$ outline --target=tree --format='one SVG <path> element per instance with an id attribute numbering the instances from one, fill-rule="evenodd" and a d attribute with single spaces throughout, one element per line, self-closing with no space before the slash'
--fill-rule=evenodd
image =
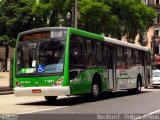
<path id="1" fill-rule="evenodd" d="M 105 5 L 106 4 L 112 7 L 111 8 L 112 13 L 116 15 L 119 21 L 118 24 L 115 25 L 112 30 L 112 36 L 120 39 L 123 37 L 121 36 L 126 36 L 127 39 L 134 40 L 137 34 L 138 34 L 141 36 L 143 36 L 143 33 L 148 30 L 148 28 L 152 26 L 154 23 L 154 18 L 156 17 L 156 13 L 154 9 L 150 8 L 147 6 L 143 4 L 142 4 L 140 0 L 111 0 L 109 1 L 105 1 Z"/>
<path id="2" fill-rule="evenodd" d="M 113 37 L 120 39 L 125 36 L 127 39 L 133 41 L 138 33 L 141 37 L 148 28 L 153 25 L 154 21 L 155 16 L 156 18 L 156 13 L 154 9 L 150 8 L 145 5 L 141 3 L 141 0 L 79 0 L 78 3 L 78 7 L 80 15 L 79 23 L 84 25 L 79 29 L 84 29 L 84 30 L 99 34 L 104 33 L 107 35 L 111 35 Z M 59 25 L 61 21 L 59 20 L 63 20 L 62 24 L 65 26 L 67 25 L 66 22 L 67 22 L 66 17 L 67 12 L 71 12 L 72 2 L 72 0 L 39 0 L 39 3 L 36 3 L 33 8 L 33 12 L 38 20 L 38 18 L 43 18 L 42 26 L 59 26 Z"/>
<path id="3" fill-rule="evenodd" d="M 42 22 L 43 24 L 40 25 L 42 26 L 59 26 L 60 22 L 60 19 L 66 20 L 65 19 L 64 17 L 66 16 L 65 8 L 64 10 L 65 6 L 66 0 L 39 0 L 39 2 L 34 4 L 33 9 L 32 11 L 35 16 L 36 16 L 36 20 L 38 20 Z M 63 22 L 62 24 L 64 24 Z"/>
<path id="4" fill-rule="evenodd" d="M 9 46 L 15 46 L 15 42 L 19 32 L 30 29 L 35 26 L 34 25 L 33 16 L 31 10 L 33 5 L 36 0 L 4 0 L 0 1 L 0 46 L 2 46 L 6 47 L 5 58 L 5 70 L 7 67 L 7 61 L 9 49 Z"/>
<path id="5" fill-rule="evenodd" d="M 102 2 L 101 2 L 94 0 L 83 0 L 79 2 L 79 7 L 80 17 L 81 21 L 80 22 L 84 23 L 85 27 L 85 30 L 96 33 L 100 34 L 101 33 L 105 32 L 107 34 L 109 33 L 109 29 L 111 29 L 113 25 L 118 23 L 118 20 L 116 16 L 112 14 L 111 9 L 112 8 L 107 5 L 106 5 Z"/>
<path id="6" fill-rule="evenodd" d="M 81 17 L 81 22 L 85 23 L 85 30 L 90 31 L 96 33 L 103 33 L 111 35 L 113 37 L 120 39 L 125 36 L 129 40 L 134 41 L 137 34 L 139 34 L 141 38 L 142 35 L 143 37 L 144 32 L 148 30 L 148 28 L 152 26 L 154 23 L 154 18 L 156 17 L 156 13 L 155 10 L 143 4 L 142 4 L 140 0 L 91 0 L 81 0 L 79 3 L 79 9 Z"/>
<path id="7" fill-rule="evenodd" d="M 33 5 L 36 0 L 29 0 L 31 1 L 25 0 L 4 0 L 0 1 L 0 44 L 2 45 L 3 42 L 8 42 L 12 43 L 12 40 L 14 43 L 16 39 L 19 32 L 33 28 L 34 26 L 33 16 L 31 10 Z M 8 37 L 3 37 L 6 36 Z M 9 39 L 4 39 L 7 38 Z"/>

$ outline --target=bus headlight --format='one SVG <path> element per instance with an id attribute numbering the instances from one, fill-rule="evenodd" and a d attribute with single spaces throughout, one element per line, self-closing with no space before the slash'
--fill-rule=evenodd
<path id="1" fill-rule="evenodd" d="M 23 86 L 20 82 L 16 81 L 16 86 L 19 87 L 23 87 Z"/>
<path id="2" fill-rule="evenodd" d="M 52 86 L 58 86 L 62 85 L 63 79 L 63 77 L 62 77 L 56 81 Z"/>

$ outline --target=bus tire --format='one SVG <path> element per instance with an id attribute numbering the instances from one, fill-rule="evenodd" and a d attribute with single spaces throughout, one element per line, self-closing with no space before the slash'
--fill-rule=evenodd
<path id="1" fill-rule="evenodd" d="M 91 92 L 92 101 L 96 101 L 100 98 L 101 94 L 101 85 L 98 78 L 96 81 L 94 78 L 92 85 L 92 94 Z"/>
<path id="2" fill-rule="evenodd" d="M 58 96 L 45 96 L 46 101 L 50 103 L 52 103 L 56 101 L 57 97 Z"/>
<path id="3" fill-rule="evenodd" d="M 139 94 L 141 91 L 142 86 L 141 77 L 138 77 L 137 79 L 136 88 L 128 90 L 131 94 L 132 93 Z"/>
<path id="4" fill-rule="evenodd" d="M 141 78 L 139 76 L 137 79 L 137 86 L 135 90 L 136 93 L 140 93 L 141 91 L 142 85 Z"/>

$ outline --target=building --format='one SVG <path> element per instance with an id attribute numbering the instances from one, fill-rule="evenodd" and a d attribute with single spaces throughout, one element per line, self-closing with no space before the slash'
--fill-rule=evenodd
<path id="1" fill-rule="evenodd" d="M 0 72 L 10 71 L 10 66 L 11 58 L 12 60 L 14 53 L 13 55 L 14 49 L 15 48 L 9 47 L 9 48 L 7 62 L 6 59 L 5 55 L 6 49 L 5 47 L 0 47 Z M 6 62 L 7 65 L 5 67 L 5 60 Z"/>
<path id="2" fill-rule="evenodd" d="M 147 47 L 151 48 L 151 49 L 154 54 L 154 57 L 153 55 L 154 59 L 155 65 L 158 66 L 159 70 L 160 68 L 160 0 L 142 0 L 142 4 L 143 3 L 146 5 L 155 9 L 157 13 L 157 17 L 154 20 L 154 26 L 149 29 L 146 35 L 146 37 L 145 37 L 148 44 L 147 44 L 148 46 Z"/>

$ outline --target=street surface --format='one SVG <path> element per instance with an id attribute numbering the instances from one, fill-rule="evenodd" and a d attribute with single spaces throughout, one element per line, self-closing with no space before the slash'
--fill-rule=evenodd
<path id="1" fill-rule="evenodd" d="M 122 114 L 148 114 L 153 113 L 160 114 L 160 89 L 154 89 L 151 88 L 147 89 L 142 89 L 142 93 L 140 94 L 130 94 L 126 91 L 113 92 L 112 94 L 106 95 L 103 96 L 102 99 L 96 102 L 90 102 L 89 98 L 83 97 L 73 97 L 75 96 L 69 97 L 59 97 L 56 103 L 47 103 L 43 97 L 16 97 L 15 98 L 13 94 L 7 95 L 1 95 L 0 98 L 0 114 L 17 114 L 15 115 L 22 114 L 38 114 L 42 115 L 47 114 Z"/>

